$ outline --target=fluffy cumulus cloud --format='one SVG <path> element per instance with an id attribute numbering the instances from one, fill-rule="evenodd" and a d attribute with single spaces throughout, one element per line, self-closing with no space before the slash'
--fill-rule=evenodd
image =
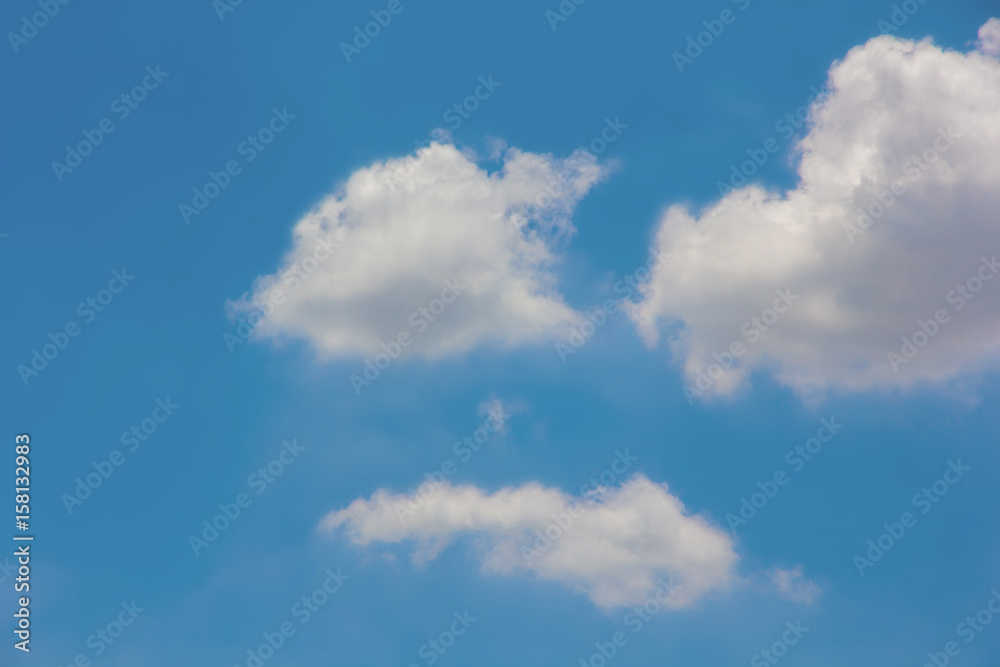
<path id="1" fill-rule="evenodd" d="M 481 552 L 484 571 L 502 574 L 530 573 L 586 593 L 596 605 L 606 608 L 644 602 L 665 584 L 676 586 L 666 603 L 677 608 L 689 604 L 711 591 L 731 585 L 737 557 L 726 533 L 687 511 L 681 501 L 664 486 L 637 475 L 618 487 L 600 487 L 583 498 L 570 497 L 557 489 L 529 484 L 488 494 L 473 486 L 454 487 L 442 481 L 416 505 L 412 497 L 380 490 L 369 499 L 357 499 L 346 508 L 329 514 L 321 523 L 327 530 L 343 530 L 355 545 L 407 542 L 412 548 L 415 562 L 431 560 L 461 534 L 473 537 Z"/>
<path id="2" fill-rule="evenodd" d="M 1000 56 L 1000 19 L 996 18 L 991 18 L 980 28 L 978 33 L 979 43 L 979 50 L 989 55 Z"/>
<path id="3" fill-rule="evenodd" d="M 852 50 L 830 69 L 827 90 L 812 106 L 808 134 L 800 141 L 799 185 L 784 194 L 752 185 L 733 190 L 697 214 L 679 205 L 666 210 L 655 239 L 658 252 L 671 252 L 671 260 L 660 265 L 630 313 L 650 346 L 668 331 L 672 355 L 684 365 L 688 397 L 731 394 L 757 369 L 765 370 L 803 395 L 816 397 L 831 389 L 903 388 L 950 379 L 997 361 L 1000 325 L 1000 216 L 1000 61 L 993 56 L 998 23 L 994 19 L 980 32 L 981 50 L 965 53 L 943 50 L 928 40 L 917 42 L 882 36 Z"/>
<path id="4" fill-rule="evenodd" d="M 553 272 L 561 244 L 574 232 L 570 216 L 576 203 L 606 174 L 591 153 L 580 151 L 562 159 L 510 149 L 502 150 L 500 167 L 492 174 L 450 143 L 434 142 L 410 156 L 378 163 L 354 172 L 338 192 L 328 197 L 295 225 L 293 245 L 277 272 L 258 278 L 248 293 L 228 306 L 232 315 L 250 322 L 254 336 L 305 338 L 326 356 L 371 355 L 390 348 L 430 358 L 463 351 L 484 342 L 508 346 L 561 336 L 580 316 L 559 297 Z"/>

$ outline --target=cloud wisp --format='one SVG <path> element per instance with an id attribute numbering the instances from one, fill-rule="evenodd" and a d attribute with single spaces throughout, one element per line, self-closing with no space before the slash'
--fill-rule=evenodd
<path id="1" fill-rule="evenodd" d="M 680 587 L 669 603 L 673 608 L 689 605 L 711 592 L 726 589 L 735 581 L 734 568 L 738 559 L 728 534 L 701 517 L 690 513 L 666 487 L 638 474 L 617 487 L 600 487 L 577 499 L 558 490 L 532 483 L 488 493 L 476 487 L 442 485 L 417 512 L 401 511 L 408 498 L 383 489 L 325 517 L 320 527 L 328 531 L 342 531 L 352 543 L 364 547 L 379 543 L 405 543 L 412 548 L 412 559 L 418 563 L 430 561 L 461 535 L 474 538 L 485 572 L 507 575 L 532 574 L 585 593 L 596 606 L 606 609 L 639 603 L 647 599 L 665 577 L 672 577 Z"/>

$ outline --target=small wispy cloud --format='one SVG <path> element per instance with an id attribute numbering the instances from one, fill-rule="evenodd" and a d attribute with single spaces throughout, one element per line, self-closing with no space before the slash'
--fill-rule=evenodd
<path id="1" fill-rule="evenodd" d="M 774 568 L 770 573 L 770 581 L 781 596 L 791 601 L 806 604 L 813 604 L 821 592 L 819 586 L 805 576 L 802 565 L 792 569 Z"/>

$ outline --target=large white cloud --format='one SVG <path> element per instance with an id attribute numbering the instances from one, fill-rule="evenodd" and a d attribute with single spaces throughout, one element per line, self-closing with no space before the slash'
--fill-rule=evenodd
<path id="1" fill-rule="evenodd" d="M 948 379 L 997 360 L 1000 326 L 1000 279 L 992 280 L 1000 241 L 1000 60 L 978 51 L 963 53 L 943 50 L 929 41 L 913 42 L 884 35 L 854 49 L 830 69 L 826 93 L 812 106 L 809 132 L 800 143 L 799 185 L 784 194 L 750 185 L 732 191 L 696 215 L 679 205 L 666 210 L 656 237 L 657 252 L 671 252 L 671 260 L 660 265 L 630 313 L 649 345 L 655 345 L 662 328 L 670 329 L 673 355 L 684 362 L 688 396 L 726 395 L 741 387 L 752 369 L 769 369 L 780 382 L 814 398 L 832 387 L 851 390 L 909 386 Z M 980 33 L 983 45 L 990 43 L 992 27 Z"/>
<path id="2" fill-rule="evenodd" d="M 733 568 L 738 558 L 726 533 L 698 516 L 691 515 L 665 485 L 657 485 L 642 476 L 635 476 L 619 487 L 602 487 L 582 498 L 573 498 L 556 489 L 529 484 L 488 494 L 473 486 L 454 487 L 441 481 L 417 503 L 415 498 L 380 490 L 369 499 L 358 499 L 342 510 L 330 513 L 321 524 L 328 530 L 343 528 L 355 544 L 411 542 L 416 562 L 430 560 L 461 534 L 475 536 L 482 553 L 484 570 L 502 574 L 531 573 L 585 592 L 596 605 L 606 608 L 644 602 L 667 580 L 678 587 L 666 604 L 679 608 L 714 590 L 725 588 L 734 581 Z"/>
<path id="3" fill-rule="evenodd" d="M 492 174 L 450 143 L 433 142 L 413 155 L 378 163 L 354 172 L 343 186 L 295 225 L 293 245 L 276 273 L 258 278 L 250 292 L 228 306 L 237 316 L 256 311 L 267 315 L 255 324 L 254 335 L 307 338 L 325 355 L 370 355 L 405 334 L 407 353 L 433 358 L 487 342 L 509 345 L 560 337 L 580 316 L 564 303 L 556 288 L 553 268 L 561 244 L 574 231 L 570 217 L 575 204 L 606 174 L 592 154 L 581 150 L 564 159 L 509 149 L 502 153 L 503 166 Z"/>

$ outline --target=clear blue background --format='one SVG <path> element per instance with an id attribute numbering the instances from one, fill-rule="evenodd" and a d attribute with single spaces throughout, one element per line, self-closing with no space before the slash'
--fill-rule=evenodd
<path id="1" fill-rule="evenodd" d="M 0 257 L 3 315 L 3 432 L 33 435 L 34 653 L 25 660 L 5 629 L 0 664 L 68 664 L 128 600 L 147 610 L 94 665 L 244 665 L 247 650 L 288 618 L 292 603 L 321 584 L 327 568 L 340 566 L 352 579 L 267 665 L 424 665 L 416 651 L 464 609 L 480 620 L 441 660 L 440 665 L 575 665 L 622 626 L 622 613 L 603 614 L 582 597 L 551 583 L 481 574 L 472 547 L 460 544 L 423 568 L 365 552 L 315 531 L 321 516 L 381 487 L 407 490 L 450 455 L 451 443 L 478 426 L 477 404 L 492 394 L 522 404 L 508 436 L 460 468 L 460 480 L 490 489 L 534 480 L 574 492 L 625 447 L 640 458 L 637 468 L 718 524 L 831 414 L 847 426 L 736 538 L 746 585 L 687 611 L 661 615 L 619 652 L 614 665 L 742 665 L 798 618 L 812 629 L 782 662 L 790 666 L 922 665 L 926 651 L 940 651 L 964 617 L 980 609 L 1000 582 L 996 481 L 1000 468 L 996 381 L 974 388 L 981 402 L 932 393 L 835 397 L 812 409 L 764 376 L 734 403 L 689 406 L 665 350 L 647 351 L 621 315 L 564 365 L 549 345 L 506 352 L 485 349 L 438 363 L 400 363 L 358 398 L 347 381 L 358 360 L 319 365 L 304 345 L 253 344 L 228 352 L 224 304 L 279 265 L 295 221 L 356 168 L 410 151 L 488 73 L 503 84 L 455 134 L 457 142 L 484 150 L 492 136 L 528 151 L 567 154 L 598 134 L 606 116 L 618 116 L 630 126 L 602 157 L 621 161 L 620 170 L 582 202 L 576 217 L 577 233 L 561 271 L 561 291 L 580 309 L 605 298 L 609 275 L 622 277 L 643 262 L 659 212 L 670 202 L 707 203 L 744 153 L 776 135 L 774 122 L 806 101 L 833 61 L 876 34 L 891 2 L 755 2 L 681 75 L 670 56 L 730 2 L 671 3 L 590 0 L 553 32 L 544 16 L 557 2 L 411 1 L 350 65 L 338 49 L 382 2 L 246 1 L 221 22 L 209 2 L 75 2 L 66 6 L 18 52 L 1 47 L 4 142 Z M 873 569 L 860 578 L 851 559 L 957 456 L 974 470 Z M 194 557 L 186 538 L 247 486 L 246 478 L 292 437 L 308 449 L 202 556 Z M 268 120 L 272 107 L 287 107 L 297 118 L 191 225 L 184 224 L 176 208 Z M 146 66 L 160 65 L 170 76 L 61 184 L 50 164 L 106 115 L 113 100 L 139 82 Z M 898 34 L 964 50 L 996 4 L 929 0 Z M 167 395 L 182 407 L 71 516 L 60 499 Z M 15 370 L 57 330 L 124 265 L 136 280 L 26 387 Z M 773 566 L 798 566 L 823 589 L 812 607 L 784 601 L 754 577 Z M 964 667 L 995 666 L 1000 655 L 1000 621 L 955 659 Z M 755 178 L 775 188 L 795 184 L 789 143 Z M 0 28 L 16 31 L 35 3 L 12 0 L 0 8 Z M 0 601 L 7 629 L 14 602 L 6 581 Z"/>

